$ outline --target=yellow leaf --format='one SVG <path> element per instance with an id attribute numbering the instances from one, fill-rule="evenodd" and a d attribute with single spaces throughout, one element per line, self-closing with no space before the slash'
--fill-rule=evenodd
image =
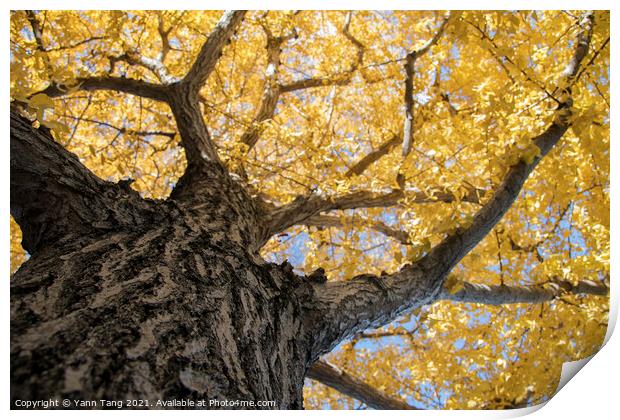
<path id="1" fill-rule="evenodd" d="M 56 121 L 46 121 L 42 123 L 44 125 L 54 132 L 55 134 L 60 135 L 69 133 L 70 131 L 69 127 L 64 124 L 61 123 Z"/>
<path id="2" fill-rule="evenodd" d="M 449 275 L 444 284 L 444 288 L 451 294 L 455 294 L 464 289 L 464 283 L 460 281 L 459 281 L 457 277 L 453 275 Z"/>
<path id="3" fill-rule="evenodd" d="M 525 150 L 521 156 L 521 160 L 527 164 L 529 164 L 528 165 L 533 163 L 535 159 L 541 155 L 541 149 L 533 143 L 532 142 Z"/>
<path id="4" fill-rule="evenodd" d="M 28 103 L 34 108 L 43 109 L 49 108 L 54 109 L 54 103 L 52 99 L 48 95 L 40 93 L 31 97 Z"/>

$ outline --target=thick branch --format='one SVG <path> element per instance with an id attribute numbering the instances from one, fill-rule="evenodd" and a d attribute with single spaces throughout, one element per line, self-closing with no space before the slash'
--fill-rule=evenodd
<path id="1" fill-rule="evenodd" d="M 310 378 L 318 381 L 346 395 L 348 395 L 364 403 L 372 408 L 380 410 L 414 410 L 416 408 L 399 399 L 391 397 L 377 389 L 334 366 L 325 361 L 319 360 L 308 369 L 306 376 Z"/>
<path id="2" fill-rule="evenodd" d="M 227 44 L 244 17 L 246 11 L 226 11 L 203 45 L 192 67 L 181 81 L 170 86 L 169 103 L 177 124 L 188 163 L 187 175 L 181 185 L 186 189 L 191 186 L 194 175 L 200 176 L 201 171 L 197 169 L 206 165 L 216 165 L 219 172 L 224 172 L 224 167 L 218 156 L 215 144 L 212 140 L 200 109 L 199 98 L 199 90 L 215 67 L 222 54 L 223 47 Z"/>
<path id="3" fill-rule="evenodd" d="M 369 327 L 378 327 L 391 320 L 405 311 L 435 301 L 439 295 L 444 278 L 458 262 L 468 252 L 491 230 L 515 200 L 526 178 L 538 162 L 538 158 L 531 165 L 521 162 L 512 167 L 502 185 L 496 192 L 492 199 L 477 213 L 471 226 L 447 238 L 436 246 L 423 258 L 414 264 L 407 265 L 396 274 L 379 276 L 363 275 L 351 280 L 342 282 L 330 282 L 324 285 L 317 285 L 315 291 L 320 304 L 317 317 L 331 321 L 316 322 L 320 324 L 328 341 L 320 342 L 317 347 L 318 355 L 323 347 L 328 350 L 338 342 L 356 332 Z M 547 153 L 569 127 L 554 124 L 548 130 L 536 139 L 543 153 Z"/>
<path id="4" fill-rule="evenodd" d="M 532 160 L 522 160 L 511 167 L 493 196 L 475 215 L 471 224 L 444 239 L 419 261 L 406 265 L 397 273 L 378 276 L 370 275 L 361 275 L 347 281 L 330 282 L 313 284 L 315 298 L 307 307 L 308 323 L 315 326 L 316 342 L 311 354 L 316 357 L 331 350 L 337 343 L 350 336 L 369 327 L 378 327 L 392 320 L 405 311 L 436 301 L 441 294 L 445 278 L 453 268 L 499 221 L 515 201 L 528 177 L 542 159 L 561 138 L 568 128 L 571 102 L 570 91 L 563 102 L 559 104 L 555 121 L 540 135 L 532 139 L 532 143 L 540 150 L 540 154 Z M 580 62 L 588 51 L 582 47 L 590 42 L 594 15 L 590 12 L 581 19 L 581 28 L 574 54 L 577 59 L 573 58 L 569 67 L 576 61 Z M 571 68 L 570 72 L 564 72 L 564 82 L 579 70 Z"/>
<path id="5" fill-rule="evenodd" d="M 459 281 L 458 291 L 453 292 L 443 289 L 438 299 L 459 302 L 499 305 L 525 303 L 533 304 L 551 301 L 565 295 L 586 295 L 609 296 L 609 285 L 599 281 L 584 280 L 574 284 L 570 282 L 558 279 L 541 285 L 523 286 L 491 286 Z M 416 409 L 403 401 L 389 396 L 325 361 L 319 360 L 310 367 L 306 376 L 333 388 L 342 393 L 357 399 L 373 408 L 385 410 L 392 409 Z M 412 333 L 406 330 L 398 331 L 382 331 L 359 334 L 358 338 L 378 338 L 398 336 L 412 337 Z"/>
<path id="6" fill-rule="evenodd" d="M 62 239 L 75 238 L 85 238 L 94 233 L 114 229 L 125 226 L 134 227 L 140 224 L 144 218 L 152 216 L 149 203 L 139 197 L 138 193 L 122 186 L 101 180 L 81 164 L 77 157 L 55 142 L 46 129 L 34 129 L 30 122 L 15 112 L 11 111 L 10 141 L 11 165 L 10 171 L 11 213 L 21 228 L 23 236 L 22 246 L 31 254 Z"/>
<path id="7" fill-rule="evenodd" d="M 191 85 L 196 93 L 205 82 L 221 56 L 223 48 L 227 44 L 237 28 L 241 23 L 246 11 L 226 11 L 203 45 L 198 55 L 191 68 L 184 78 L 183 82 Z"/>
<path id="8" fill-rule="evenodd" d="M 575 284 L 562 280 L 554 280 L 541 285 L 524 286 L 486 285 L 477 284 L 459 281 L 458 291 L 453 292 L 443 289 L 438 300 L 448 300 L 456 302 L 478 303 L 492 305 L 499 305 L 521 303 L 539 303 L 553 300 L 563 295 L 570 294 L 576 295 L 580 294 L 589 295 L 607 296 L 609 293 L 609 286 L 600 281 L 583 280 Z"/>
<path id="9" fill-rule="evenodd" d="M 173 89 L 169 92 L 169 103 L 181 138 L 181 142 L 185 152 L 189 170 L 207 165 L 214 165 L 219 167 L 224 171 L 224 166 L 221 161 L 217 152 L 216 146 L 212 139 L 204 120 L 204 117 L 201 111 L 198 97 L 192 89 L 190 85 L 183 83 L 172 85 Z"/>
<path id="10" fill-rule="evenodd" d="M 43 93 L 51 97 L 58 97 L 66 95 L 78 90 L 90 91 L 105 90 L 111 90 L 126 93 L 137 96 L 163 101 L 167 101 L 167 91 L 165 87 L 160 85 L 134 79 L 122 77 L 108 76 L 96 77 L 77 78 L 70 86 L 58 84 L 53 82 L 45 89 L 37 93 Z"/>

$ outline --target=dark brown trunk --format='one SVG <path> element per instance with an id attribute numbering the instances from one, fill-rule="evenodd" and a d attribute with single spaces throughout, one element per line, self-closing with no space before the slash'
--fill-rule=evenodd
<path id="1" fill-rule="evenodd" d="M 89 400 L 147 399 L 154 405 L 158 399 L 276 401 L 276 408 L 302 408 L 303 379 L 308 361 L 308 353 L 300 320 L 300 294 L 308 288 L 298 286 L 301 279 L 284 266 L 265 263 L 261 258 L 251 254 L 228 232 L 212 220 L 199 224 L 187 209 L 180 208 L 171 202 L 154 204 L 163 216 L 158 222 L 132 230 L 111 231 L 96 238 L 49 247 L 37 254 L 13 276 L 11 288 L 11 400 L 42 400 L 52 398 L 77 398 Z"/>
<path id="2" fill-rule="evenodd" d="M 257 253 L 257 239 L 262 228 L 254 201 L 217 163 L 190 166 L 167 201 L 144 200 L 125 183 L 114 184 L 98 179 L 43 131 L 33 129 L 28 121 L 11 112 L 11 211 L 24 232 L 23 246 L 33 256 L 14 275 L 11 282 L 11 401 L 73 398 L 85 400 L 114 400 L 137 399 L 150 401 L 179 399 L 251 402 L 272 401 L 276 404 L 268 408 L 303 408 L 303 379 L 311 357 L 312 338 L 304 326 L 302 305 L 312 301 L 313 288 L 288 265 L 267 264 Z"/>

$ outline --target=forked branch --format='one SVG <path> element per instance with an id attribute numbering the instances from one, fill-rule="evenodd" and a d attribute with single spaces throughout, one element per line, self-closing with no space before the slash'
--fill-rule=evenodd
<path id="1" fill-rule="evenodd" d="M 610 277 L 606 276 L 604 280 L 581 280 L 575 284 L 561 279 L 554 279 L 541 285 L 522 286 L 488 285 L 477 284 L 455 279 L 450 286 L 456 290 L 451 291 L 444 288 L 440 294 L 437 300 L 494 305 L 519 304 L 533 304 L 552 301 L 567 296 L 608 296 L 610 291 L 608 282 Z M 397 398 L 389 396 L 345 371 L 323 360 L 318 360 L 308 370 L 306 376 L 358 400 L 375 409 L 386 410 L 403 410 L 418 409 Z M 412 337 L 412 333 L 406 330 L 384 331 L 362 333 L 356 337 L 365 338 L 376 338 L 391 337 L 396 335 Z"/>
<path id="2" fill-rule="evenodd" d="M 200 108 L 199 93 L 200 89 L 214 69 L 223 52 L 223 48 L 229 43 L 231 38 L 243 19 L 246 11 L 226 11 L 206 40 L 189 71 L 181 81 L 170 86 L 169 103 L 177 124 L 188 163 L 187 176 L 181 185 L 185 188 L 189 187 L 191 183 L 188 178 L 202 177 L 200 168 L 207 166 L 217 166 L 220 173 L 226 172 L 217 152 L 216 146 L 211 137 Z"/>
<path id="3" fill-rule="evenodd" d="M 199 89 L 205 82 L 215 67 L 222 54 L 223 48 L 230 40 L 235 31 L 242 21 L 246 11 L 226 11 L 212 32 L 208 36 L 192 66 L 184 78 L 183 83 L 189 84 L 196 95 Z"/>
<path id="4" fill-rule="evenodd" d="M 282 44 L 290 39 L 298 37 L 295 28 L 288 35 L 277 36 L 273 35 L 266 24 L 262 25 L 267 37 L 267 48 L 268 62 L 263 93 L 255 118 L 249 128 L 241 137 L 241 141 L 248 146 L 248 150 L 252 149 L 258 141 L 260 136 L 260 123 L 274 117 L 277 104 L 282 94 L 313 88 L 329 86 L 341 86 L 350 83 L 353 73 L 363 64 L 364 50 L 363 44 L 352 35 L 349 30 L 352 12 L 349 12 L 345 19 L 345 24 L 342 31 L 346 38 L 353 43 L 357 51 L 355 60 L 348 71 L 324 77 L 312 77 L 282 84 L 278 80 Z"/>

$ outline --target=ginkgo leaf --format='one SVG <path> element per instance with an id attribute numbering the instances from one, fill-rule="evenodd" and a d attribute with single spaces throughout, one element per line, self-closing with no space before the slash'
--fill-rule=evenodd
<path id="1" fill-rule="evenodd" d="M 52 99 L 47 95 L 43 93 L 39 93 L 32 96 L 28 102 L 30 106 L 34 108 L 38 108 L 47 109 L 49 108 L 54 109 L 54 103 Z"/>
<path id="2" fill-rule="evenodd" d="M 464 283 L 458 280 L 459 279 L 455 276 L 451 275 L 450 274 L 444 283 L 444 288 L 449 292 L 452 294 L 455 294 L 464 289 Z"/>
<path id="3" fill-rule="evenodd" d="M 67 134 L 71 131 L 69 127 L 66 125 L 57 121 L 46 121 L 42 124 L 47 127 L 59 137 L 63 137 L 62 136 Z"/>

